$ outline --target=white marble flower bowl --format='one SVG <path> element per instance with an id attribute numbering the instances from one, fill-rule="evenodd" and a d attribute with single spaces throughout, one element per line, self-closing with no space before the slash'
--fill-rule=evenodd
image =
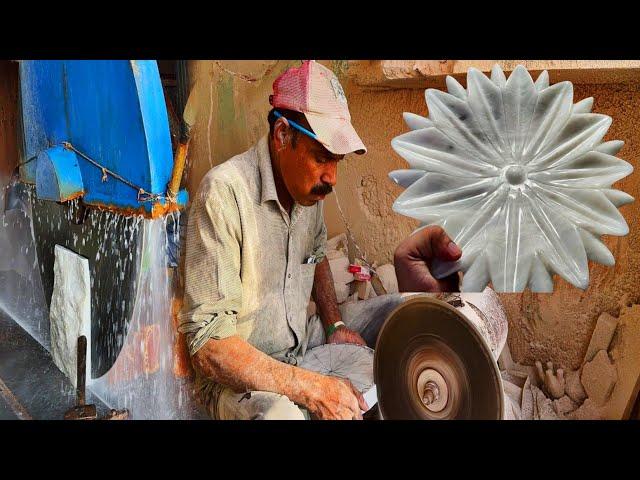
<path id="1" fill-rule="evenodd" d="M 392 148 L 409 163 L 410 169 L 391 171 L 390 178 L 406 189 L 394 202 L 393 208 L 396 212 L 419 220 L 423 226 L 434 224 L 442 226 L 461 248 L 464 254 L 458 262 L 436 262 L 432 271 L 439 279 L 459 270 L 464 272 L 462 291 L 481 292 L 490 281 L 497 292 L 520 292 L 527 288 L 535 292 L 552 292 L 554 272 L 580 289 L 586 289 L 589 282 L 588 259 L 611 267 L 615 262 L 613 255 L 600 240 L 601 235 L 626 236 L 629 227 L 617 208 L 633 201 L 633 197 L 610 186 L 630 174 L 634 167 L 615 156 L 624 143 L 620 141 L 601 142 L 611 123 L 610 116 L 591 113 L 593 97 L 573 104 L 573 84 L 566 81 L 549 86 L 548 73 L 543 71 L 534 83 L 527 69 L 519 65 L 507 79 L 500 67 L 495 65 L 489 78 L 477 69 L 468 69 L 466 91 L 453 77 L 447 77 L 448 93 L 433 89 L 426 90 L 428 118 L 405 112 L 404 118 L 411 131 L 392 139 Z"/>

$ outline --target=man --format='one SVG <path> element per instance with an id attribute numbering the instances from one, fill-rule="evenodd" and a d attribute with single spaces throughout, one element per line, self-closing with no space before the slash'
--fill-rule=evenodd
<path id="1" fill-rule="evenodd" d="M 326 342 L 366 344 L 373 347 L 383 319 L 401 300 L 397 294 L 372 299 L 380 305 L 374 318 L 343 314 L 338 307 L 329 264 L 325 256 L 326 230 L 321 202 L 337 182 L 337 164 L 349 153 L 363 154 L 367 150 L 352 126 L 344 92 L 333 72 L 312 60 L 285 72 L 274 83 L 274 93 L 270 98 L 269 133 L 252 148 L 212 169 L 203 179 L 193 200 L 187 233 L 185 267 L 185 303 L 180 330 L 186 333 L 194 367 L 199 398 L 214 419 L 305 419 L 305 412 L 319 419 L 358 419 L 367 407 L 361 395 L 348 380 L 323 375 L 297 367 L 307 350 Z M 448 287 L 452 280 L 438 281 L 429 275 L 423 256 L 435 253 L 447 261 L 460 258 L 460 250 L 448 249 L 451 242 L 442 230 L 424 229 L 398 248 L 396 261 L 404 287 L 431 290 Z M 307 307 L 312 294 L 319 314 L 307 318 Z"/>

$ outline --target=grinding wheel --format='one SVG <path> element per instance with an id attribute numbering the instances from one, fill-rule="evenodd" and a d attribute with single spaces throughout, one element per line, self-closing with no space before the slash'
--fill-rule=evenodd
<path id="1" fill-rule="evenodd" d="M 378 393 L 378 403 L 382 417 L 386 419 L 503 419 L 504 403 L 501 378 L 498 367 L 487 342 L 468 318 L 448 303 L 429 296 L 416 296 L 400 304 L 389 316 L 380 330 L 374 354 L 374 377 Z"/>

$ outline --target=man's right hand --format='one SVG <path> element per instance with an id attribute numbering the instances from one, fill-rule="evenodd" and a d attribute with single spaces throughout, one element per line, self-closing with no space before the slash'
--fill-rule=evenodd
<path id="1" fill-rule="evenodd" d="M 349 380 L 330 376 L 321 376 L 320 385 L 320 389 L 313 389 L 311 397 L 305 406 L 310 412 L 319 419 L 349 420 L 356 419 L 362 419 L 362 410 L 367 411 L 368 407 L 362 395 L 353 385 Z"/>
<path id="2" fill-rule="evenodd" d="M 413 234 L 400 243 L 396 249 L 394 256 L 394 263 L 398 285 L 400 292 L 459 292 L 459 278 L 456 272 L 442 279 L 436 279 L 431 273 L 431 263 L 436 258 L 443 261 L 455 261 L 461 258 L 462 252 L 458 247 L 440 226 L 430 225 Z"/>

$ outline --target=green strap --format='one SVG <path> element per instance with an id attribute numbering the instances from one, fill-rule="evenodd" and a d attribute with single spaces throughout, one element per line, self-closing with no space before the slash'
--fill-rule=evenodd
<path id="1" fill-rule="evenodd" d="M 342 322 L 340 325 L 336 325 L 337 321 L 336 323 L 332 324 L 327 328 L 326 333 L 327 338 L 331 336 L 339 327 L 343 325 Z"/>

